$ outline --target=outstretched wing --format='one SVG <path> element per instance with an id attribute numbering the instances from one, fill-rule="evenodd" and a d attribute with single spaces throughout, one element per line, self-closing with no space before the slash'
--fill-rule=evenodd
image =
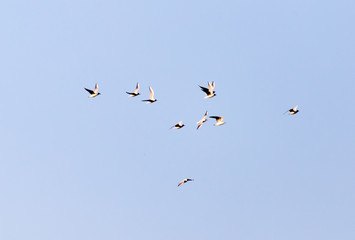
<path id="1" fill-rule="evenodd" d="M 134 93 L 138 93 L 139 87 L 140 89 L 139 83 L 137 83 L 136 88 L 134 92 Z"/>
<path id="2" fill-rule="evenodd" d="M 205 92 L 207 95 L 210 94 L 209 89 L 201 86 L 199 84 L 199 86 L 203 92 Z"/>
<path id="3" fill-rule="evenodd" d="M 206 118 L 208 116 L 208 112 L 207 110 L 203 118 Z"/>
<path id="4" fill-rule="evenodd" d="M 198 125 L 197 130 L 201 127 L 204 122 L 208 120 L 206 118 L 208 115 L 208 111 L 206 111 L 206 112 L 202 119 L 198 122 L 197 123 Z"/>
<path id="5" fill-rule="evenodd" d="M 94 93 L 97 93 L 99 88 L 97 82 L 95 85 Z"/>
<path id="6" fill-rule="evenodd" d="M 209 86 L 208 90 L 210 94 L 213 94 L 213 91 L 215 83 L 213 81 L 212 84 L 209 82 L 208 81 L 208 86 Z"/>
<path id="7" fill-rule="evenodd" d="M 90 90 L 91 89 L 83 88 L 91 94 L 94 94 L 94 91 Z"/>
<path id="8" fill-rule="evenodd" d="M 222 121 L 224 117 L 216 116 L 210 116 L 210 118 L 214 118 L 216 121 L 216 123 L 222 122 Z"/>
<path id="9" fill-rule="evenodd" d="M 210 118 L 213 118 L 217 120 L 220 119 L 220 116 L 210 116 Z"/>
<path id="10" fill-rule="evenodd" d="M 179 182 L 178 187 L 182 185 L 184 182 L 184 180 L 183 180 Z"/>
<path id="11" fill-rule="evenodd" d="M 154 98 L 154 92 L 152 88 L 150 87 L 149 86 L 150 94 L 150 99 L 153 100 Z"/>

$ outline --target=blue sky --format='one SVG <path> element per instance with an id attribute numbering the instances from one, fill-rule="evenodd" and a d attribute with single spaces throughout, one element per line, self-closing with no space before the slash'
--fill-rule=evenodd
<path id="1" fill-rule="evenodd" d="M 354 122 L 355 62 L 354 1 L 163 1 L 18 1 L 0 2 L 1 45 L 0 50 L 1 107 L 0 214 L 0 238 L 8 240 L 135 239 L 251 239 L 278 240 L 355 239 Z M 227 124 L 216 128 L 210 119 L 196 132 L 196 125 L 207 109 L 211 115 L 223 115 Z M 215 81 L 217 97 L 206 100 L 198 85 L 206 86 L 208 81 Z M 90 100 L 84 88 L 94 88 L 95 83 L 99 84 L 102 95 Z M 148 105 L 142 102 L 149 94 L 148 87 L 153 86 L 158 102 Z M 130 99 L 125 92 L 134 90 L 136 82 L 140 83 L 142 96 Z M 297 104 L 301 112 L 293 116 L 281 114 Z M 168 129 L 181 120 L 187 125 L 179 130 Z M 184 178 L 196 179 L 177 189 L 177 183 Z"/>

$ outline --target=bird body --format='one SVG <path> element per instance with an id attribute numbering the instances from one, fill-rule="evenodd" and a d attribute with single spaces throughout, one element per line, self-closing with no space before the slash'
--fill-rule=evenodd
<path id="1" fill-rule="evenodd" d="M 138 94 L 139 87 L 140 89 L 139 83 L 137 83 L 136 88 L 134 91 L 135 92 L 125 92 L 131 96 L 129 97 L 135 97 L 141 94 L 139 92 Z"/>
<path id="2" fill-rule="evenodd" d="M 90 93 L 90 96 L 88 97 L 93 98 L 101 94 L 101 93 L 98 92 L 98 88 L 99 88 L 97 83 L 96 82 L 95 88 L 96 89 L 92 90 L 85 88 L 84 89 Z"/>
<path id="3" fill-rule="evenodd" d="M 299 105 L 295 106 L 295 107 L 288 110 L 284 113 L 284 114 L 288 112 L 289 112 L 289 115 L 293 115 L 299 112 L 299 110 L 297 110 L 298 106 Z"/>
<path id="4" fill-rule="evenodd" d="M 149 88 L 150 92 L 150 96 L 149 99 L 145 100 L 141 100 L 147 102 L 147 104 L 152 103 L 157 101 L 158 100 L 154 98 L 154 92 L 152 88 L 150 87 Z"/>
<path id="5" fill-rule="evenodd" d="M 219 126 L 224 124 L 227 123 L 223 121 L 224 117 L 216 116 L 210 116 L 210 118 L 212 118 L 216 119 L 216 121 L 215 126 Z"/>
<path id="6" fill-rule="evenodd" d="M 203 123 L 207 121 L 206 117 L 208 116 L 208 111 L 206 111 L 206 112 L 202 119 L 198 122 L 197 121 L 198 126 L 197 127 L 197 131 L 203 124 Z"/>
<path id="7" fill-rule="evenodd" d="M 183 180 L 179 182 L 178 187 L 185 183 L 189 181 L 194 181 L 194 179 L 190 179 L 186 178 L 188 179 L 183 179 Z"/>
<path id="8" fill-rule="evenodd" d="M 186 125 L 182 124 L 182 121 L 180 121 L 180 122 L 171 127 L 172 128 L 176 129 L 180 129 Z"/>
<path id="9" fill-rule="evenodd" d="M 205 98 L 211 98 L 215 96 L 216 96 L 214 89 L 215 87 L 215 82 L 213 81 L 212 83 L 208 82 L 208 88 L 200 86 L 199 84 L 199 86 L 203 92 L 205 92 L 206 95 Z"/>

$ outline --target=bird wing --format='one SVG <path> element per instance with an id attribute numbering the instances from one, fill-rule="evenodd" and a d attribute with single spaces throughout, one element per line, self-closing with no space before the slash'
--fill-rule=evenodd
<path id="1" fill-rule="evenodd" d="M 213 91 L 215 87 L 215 82 L 213 81 L 212 83 L 208 82 L 209 89 L 208 87 L 208 89 L 210 94 L 213 94 L 215 92 Z"/>
<path id="2" fill-rule="evenodd" d="M 199 129 L 205 121 L 207 121 L 206 117 L 208 116 L 208 112 L 207 110 L 205 114 L 199 122 L 197 122 L 198 126 L 197 129 Z"/>
<path id="3" fill-rule="evenodd" d="M 208 112 L 207 110 L 203 118 L 206 118 L 208 116 Z"/>
<path id="4" fill-rule="evenodd" d="M 178 187 L 182 185 L 185 181 L 183 180 L 179 182 Z"/>
<path id="5" fill-rule="evenodd" d="M 154 98 L 154 92 L 152 88 L 150 87 L 149 86 L 150 94 L 150 99 L 153 100 Z"/>
<path id="6" fill-rule="evenodd" d="M 296 111 L 298 107 L 298 106 L 299 105 L 296 106 L 291 110 Z"/>
<path id="7" fill-rule="evenodd" d="M 83 88 L 91 94 L 94 94 L 94 91 L 90 90 L 91 89 Z"/>
<path id="8" fill-rule="evenodd" d="M 134 92 L 135 93 L 137 93 L 139 89 L 140 88 L 139 83 L 137 83 L 136 88 Z"/>
<path id="9" fill-rule="evenodd" d="M 212 118 L 216 119 L 216 121 L 217 123 L 222 121 L 224 117 L 216 116 L 210 116 L 210 118 Z"/>
<path id="10" fill-rule="evenodd" d="M 210 116 L 210 118 L 212 118 L 216 119 L 216 120 L 220 118 L 219 116 Z"/>
<path id="11" fill-rule="evenodd" d="M 97 82 L 95 85 L 94 93 L 97 93 L 99 88 Z"/>
<path id="12" fill-rule="evenodd" d="M 182 121 L 181 120 L 178 124 L 180 127 L 182 125 Z"/>
<path id="13" fill-rule="evenodd" d="M 213 87 L 211 83 L 209 81 L 208 84 L 208 89 L 209 93 L 211 93 L 212 95 L 213 91 Z"/>
<path id="14" fill-rule="evenodd" d="M 199 86 L 203 92 L 207 93 L 205 94 L 210 94 L 209 89 L 201 86 L 199 84 Z"/>

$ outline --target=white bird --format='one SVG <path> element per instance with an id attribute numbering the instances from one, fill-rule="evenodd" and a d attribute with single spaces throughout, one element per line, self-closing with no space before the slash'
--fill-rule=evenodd
<path id="1" fill-rule="evenodd" d="M 206 94 L 205 98 L 211 98 L 215 96 L 216 96 L 214 89 L 215 87 L 215 82 L 213 81 L 212 83 L 208 82 L 208 88 L 203 87 L 199 85 L 199 86 L 203 92 L 207 93 Z"/>
<path id="2" fill-rule="evenodd" d="M 101 93 L 98 92 L 98 90 L 99 88 L 97 83 L 96 82 L 95 88 L 96 89 L 92 90 L 85 88 L 84 89 L 90 93 L 90 96 L 88 97 L 93 98 L 101 94 Z"/>
<path id="3" fill-rule="evenodd" d="M 183 180 L 179 182 L 178 187 L 185 183 L 189 181 L 194 181 L 194 179 L 190 179 L 186 178 L 188 179 L 183 179 Z"/>
<path id="4" fill-rule="evenodd" d="M 181 120 L 180 122 L 171 127 L 171 128 L 178 129 L 179 129 L 185 126 L 184 123 L 183 125 Z"/>
<path id="5" fill-rule="evenodd" d="M 208 116 L 208 111 L 206 111 L 206 112 L 202 119 L 198 122 L 197 121 L 198 126 L 197 127 L 197 131 L 203 124 L 203 123 L 207 121 L 206 117 Z"/>
<path id="6" fill-rule="evenodd" d="M 150 86 L 149 88 L 150 92 L 150 96 L 149 99 L 145 100 L 141 100 L 146 102 L 148 103 L 146 104 L 155 102 L 158 100 L 154 98 L 154 92 L 152 88 Z"/>
<path id="7" fill-rule="evenodd" d="M 227 122 L 223 122 L 224 117 L 216 116 L 210 116 L 210 118 L 212 118 L 216 119 L 216 121 L 215 126 L 219 126 L 224 124 Z"/>
<path id="8" fill-rule="evenodd" d="M 125 92 L 131 96 L 129 97 L 135 97 L 141 94 L 139 92 L 138 94 L 139 87 L 140 89 L 139 83 L 137 83 L 136 88 L 134 91 L 135 92 Z"/>
<path id="9" fill-rule="evenodd" d="M 288 112 L 289 112 L 290 115 L 293 115 L 299 112 L 299 110 L 297 110 L 298 106 L 299 105 L 295 106 L 295 107 L 288 110 L 287 110 L 284 114 Z"/>

